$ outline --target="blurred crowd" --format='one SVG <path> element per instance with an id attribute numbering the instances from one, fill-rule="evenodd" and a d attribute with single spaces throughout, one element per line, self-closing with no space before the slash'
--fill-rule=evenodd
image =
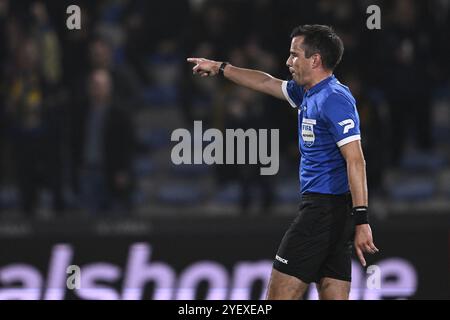
<path id="1" fill-rule="evenodd" d="M 183 173 L 161 176 L 162 167 L 152 170 L 141 163 L 158 164 L 157 156 L 160 149 L 170 150 L 170 137 L 167 133 L 176 128 L 192 126 L 194 120 L 203 120 L 204 127 L 225 128 L 280 128 L 280 151 L 284 168 L 278 177 L 261 177 L 256 166 L 218 166 L 207 173 L 216 188 L 232 183 L 240 191 L 235 198 L 241 211 L 246 213 L 254 198 L 254 189 L 258 189 L 262 210 L 270 210 L 278 201 L 276 186 L 285 181 L 296 181 L 298 160 L 296 116 L 285 103 L 232 85 L 219 78 L 207 79 L 194 78 L 185 60 L 189 55 L 228 61 L 238 66 L 259 69 L 284 79 L 290 77 L 285 64 L 290 44 L 289 33 L 298 24 L 318 23 L 332 25 L 344 41 L 345 49 L 343 61 L 336 71 L 337 77 L 353 91 L 360 115 L 370 192 L 382 195 L 386 193 L 383 178 L 388 168 L 402 168 L 411 148 L 418 154 L 429 155 L 444 150 L 442 165 L 446 165 L 449 155 L 445 146 L 450 139 L 449 120 L 436 119 L 434 105 L 440 101 L 450 101 L 449 19 L 450 0 L 417 1 L 409 0 L 381 1 L 207 0 L 150 1 L 140 0 L 82 1 L 62 1 L 0 0 L 0 207 L 6 211 L 16 209 L 31 217 L 43 204 L 43 191 L 49 207 L 57 216 L 73 209 L 98 214 L 131 212 L 146 203 L 165 199 L 164 184 L 178 179 Z M 75 3 L 81 7 L 81 30 L 68 30 L 66 7 Z M 381 9 L 381 30 L 368 30 L 366 7 L 377 3 Z M 200 187 L 207 190 L 208 182 L 197 182 Z M 179 194 L 176 187 L 166 193 Z M 197 202 L 205 201 L 205 197 L 197 196 Z M 165 121 L 151 122 L 160 116 Z M 152 187 L 145 189 L 147 180 Z"/>

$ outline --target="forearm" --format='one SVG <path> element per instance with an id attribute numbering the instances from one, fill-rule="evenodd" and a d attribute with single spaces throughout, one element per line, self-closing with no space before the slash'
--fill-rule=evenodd
<path id="1" fill-rule="evenodd" d="M 368 206 L 368 192 L 367 187 L 366 172 L 365 163 L 364 159 L 356 160 L 347 162 L 347 170 L 350 189 L 351 195 L 352 195 L 353 207 L 364 206 Z"/>
<path id="2" fill-rule="evenodd" d="M 274 96 L 280 99 L 285 99 L 281 88 L 282 80 L 275 78 L 269 74 L 261 71 L 242 68 L 236 67 L 228 64 L 224 71 L 224 77 L 237 84 L 248 88 L 254 90 Z"/>
<path id="3" fill-rule="evenodd" d="M 237 84 L 251 89 L 271 95 L 282 100 L 286 100 L 285 96 L 284 96 L 282 87 L 283 81 L 261 71 L 236 67 L 229 64 L 224 64 L 224 67 L 222 68 L 224 77 Z M 210 76 L 215 76 L 220 74 L 223 62 L 205 59 L 206 58 L 187 58 L 188 63 L 189 62 L 197 64 L 193 69 L 194 74 L 198 74 L 203 77 Z"/>

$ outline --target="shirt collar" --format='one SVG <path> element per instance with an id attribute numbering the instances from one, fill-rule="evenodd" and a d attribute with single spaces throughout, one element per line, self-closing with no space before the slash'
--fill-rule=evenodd
<path id="1" fill-rule="evenodd" d="M 307 97 L 308 97 L 318 92 L 327 85 L 327 84 L 336 79 L 334 75 L 335 74 L 333 74 L 322 80 L 309 89 L 306 93 Z"/>

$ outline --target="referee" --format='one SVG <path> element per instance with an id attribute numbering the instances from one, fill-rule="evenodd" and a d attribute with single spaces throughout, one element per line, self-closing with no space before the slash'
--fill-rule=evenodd
<path id="1" fill-rule="evenodd" d="M 298 111 L 299 145 L 301 155 L 300 170 L 301 202 L 299 213 L 283 237 L 274 261 L 266 299 L 302 299 L 310 282 L 316 282 L 320 299 L 348 299 L 350 290 L 351 276 L 351 251 L 353 242 L 358 257 L 362 265 L 366 266 L 363 252 L 374 254 L 378 251 L 373 242 L 372 234 L 368 219 L 368 196 L 364 158 L 360 141 L 359 118 L 354 98 L 348 88 L 339 82 L 332 72 L 340 62 L 344 50 L 342 41 L 330 27 L 322 25 L 305 25 L 294 28 L 291 36 L 290 54 L 286 64 L 292 75 L 292 81 L 283 81 L 261 71 L 239 68 L 228 63 L 199 58 L 188 58 L 187 61 L 195 64 L 193 72 L 203 77 L 220 74 L 239 85 L 265 93 L 286 101 Z"/>

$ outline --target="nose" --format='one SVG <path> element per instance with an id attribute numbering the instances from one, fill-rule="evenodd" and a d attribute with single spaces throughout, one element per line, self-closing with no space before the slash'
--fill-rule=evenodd
<path id="1" fill-rule="evenodd" d="M 292 67 L 292 59 L 291 58 L 293 57 L 289 56 L 286 62 L 286 66 L 288 67 Z"/>

